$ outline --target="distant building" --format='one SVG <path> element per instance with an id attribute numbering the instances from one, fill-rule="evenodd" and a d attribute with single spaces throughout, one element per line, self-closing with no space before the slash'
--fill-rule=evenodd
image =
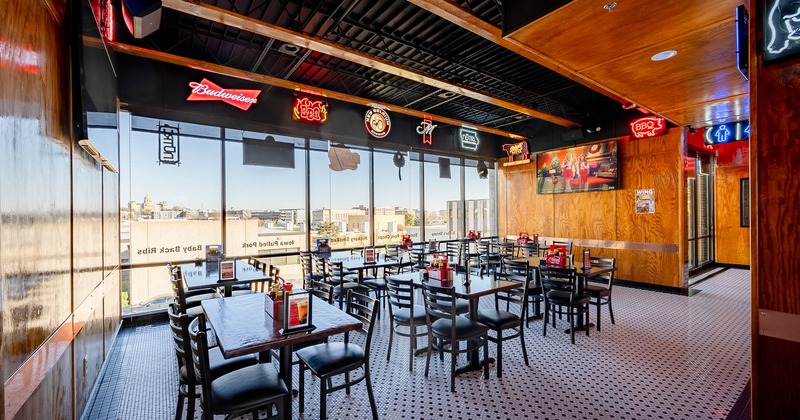
<path id="1" fill-rule="evenodd" d="M 363 215 L 367 214 L 365 209 L 356 208 L 354 209 L 323 209 L 313 210 L 312 215 L 312 223 L 329 222 L 342 222 L 346 224 L 348 223 L 348 217 L 354 215 Z"/>
<path id="2" fill-rule="evenodd" d="M 447 201 L 447 220 L 448 230 L 453 231 L 466 233 L 466 231 L 472 229 L 481 232 L 486 236 L 492 231 L 490 223 L 490 208 L 488 199 L 465 200 L 465 207 L 466 213 L 463 219 L 458 216 L 460 201 Z M 466 230 L 464 227 L 462 220 L 466 220 Z"/>

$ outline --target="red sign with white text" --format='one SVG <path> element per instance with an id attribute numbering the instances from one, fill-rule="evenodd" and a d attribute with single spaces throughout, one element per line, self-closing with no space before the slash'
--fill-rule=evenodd
<path id="1" fill-rule="evenodd" d="M 190 96 L 185 100 L 190 101 L 212 101 L 219 100 L 238 108 L 247 111 L 251 105 L 257 103 L 257 97 L 261 92 L 261 90 L 229 89 L 224 89 L 204 78 L 201 82 L 190 82 L 189 85 L 192 89 Z"/>
<path id="2" fill-rule="evenodd" d="M 312 98 L 305 96 L 296 96 L 293 107 L 293 119 L 306 122 L 315 123 L 324 123 L 327 119 L 328 111 L 327 109 L 328 105 L 324 100 L 320 99 Z"/>
<path id="3" fill-rule="evenodd" d="M 664 118 L 652 116 L 648 116 L 637 119 L 630 123 L 631 134 L 636 138 L 646 138 L 658 136 L 667 132 L 666 122 Z"/>

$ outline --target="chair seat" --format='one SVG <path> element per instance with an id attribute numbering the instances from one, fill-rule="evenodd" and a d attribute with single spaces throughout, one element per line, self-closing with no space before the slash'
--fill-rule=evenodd
<path id="1" fill-rule="evenodd" d="M 488 330 L 488 326 L 479 322 L 471 320 L 461 316 L 457 316 L 455 323 L 455 339 L 460 340 L 485 334 Z M 431 332 L 438 336 L 450 338 L 452 325 L 450 319 L 439 319 L 431 324 Z"/>
<path id="2" fill-rule="evenodd" d="M 361 283 L 365 286 L 366 286 L 371 289 L 378 289 L 382 290 L 387 288 L 387 284 L 385 279 L 383 278 L 374 278 L 366 280 L 365 280 Z"/>
<path id="3" fill-rule="evenodd" d="M 348 274 L 344 276 L 345 281 L 358 281 L 358 274 Z M 375 276 L 365 274 L 362 278 L 363 281 L 370 280 L 374 280 Z"/>
<path id="4" fill-rule="evenodd" d="M 607 288 L 603 286 L 595 285 L 588 285 L 584 287 L 584 293 L 588 296 L 593 298 L 602 297 L 607 297 L 611 295 L 611 291 Z"/>
<path id="5" fill-rule="evenodd" d="M 189 297 L 186 297 L 186 304 L 191 307 L 199 305 L 202 300 L 220 298 L 221 296 L 217 293 L 203 293 L 205 294 L 200 294 Z"/>
<path id="6" fill-rule="evenodd" d="M 216 293 L 216 290 L 211 288 L 202 288 L 204 289 L 185 290 L 184 293 L 187 298 L 199 295 Z"/>
<path id="7" fill-rule="evenodd" d="M 356 292 L 360 291 L 365 293 L 368 289 L 365 286 L 361 285 L 356 282 L 346 282 L 333 288 L 334 295 L 346 294 L 348 290 L 353 290 Z"/>
<path id="8" fill-rule="evenodd" d="M 225 359 L 218 347 L 209 348 L 209 367 L 212 380 L 239 369 L 249 366 L 258 364 L 259 360 L 255 354 Z M 185 380 L 187 378 L 186 365 L 180 369 L 181 378 Z"/>
<path id="9" fill-rule="evenodd" d="M 408 308 L 403 308 L 393 312 L 393 317 L 397 322 L 406 324 L 410 323 L 412 311 Z M 414 305 L 413 310 L 413 314 L 414 324 L 421 325 L 426 323 L 426 314 L 424 306 L 420 305 Z"/>
<path id="10" fill-rule="evenodd" d="M 570 306 L 570 292 L 568 291 L 551 290 L 547 293 L 547 297 L 551 304 L 563 306 Z M 572 301 L 572 306 L 578 306 L 583 305 L 589 302 L 592 299 L 588 296 L 585 295 L 576 297 Z"/>
<path id="11" fill-rule="evenodd" d="M 258 364 L 240 369 L 219 377 L 211 383 L 211 392 L 215 410 L 222 413 L 247 411 L 254 407 L 265 405 L 276 398 L 287 394 L 288 390 L 285 384 L 280 378 L 277 369 L 271 364 Z"/>
<path id="12" fill-rule="evenodd" d="M 203 313 L 203 310 L 201 306 L 193 306 L 195 307 L 190 307 L 185 309 L 185 313 L 187 314 L 190 319 L 195 319 L 198 315 Z"/>
<path id="13" fill-rule="evenodd" d="M 499 330 L 516 327 L 520 325 L 521 320 L 518 315 L 506 311 L 491 309 L 478 309 L 477 321 L 486 325 L 493 330 Z"/>
<path id="14" fill-rule="evenodd" d="M 465 300 L 461 299 L 456 299 L 456 312 L 457 314 L 461 314 L 468 313 L 469 311 L 469 302 Z M 448 306 L 448 302 L 443 301 L 439 303 L 444 306 Z"/>
<path id="15" fill-rule="evenodd" d="M 354 367 L 364 362 L 365 354 L 363 348 L 357 345 L 350 343 L 334 342 L 320 344 L 304 348 L 297 351 L 296 354 L 312 371 L 316 376 L 324 376 L 331 373 L 343 370 L 347 370 L 348 367 Z"/>

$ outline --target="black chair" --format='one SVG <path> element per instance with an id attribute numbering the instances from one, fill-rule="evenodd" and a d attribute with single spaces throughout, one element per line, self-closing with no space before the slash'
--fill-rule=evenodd
<path id="1" fill-rule="evenodd" d="M 311 286 L 310 293 L 325 301 L 326 303 L 331 304 L 333 303 L 334 293 L 334 287 L 330 284 L 325 282 L 312 280 L 309 284 Z"/>
<path id="2" fill-rule="evenodd" d="M 601 328 L 601 305 L 608 305 L 609 313 L 612 324 L 615 324 L 614 316 L 611 301 L 611 296 L 613 284 L 614 272 L 612 272 L 593 278 L 591 281 L 600 280 L 604 283 L 602 285 L 592 284 L 587 284 L 584 289 L 585 294 L 592 299 L 589 303 L 596 306 L 597 310 L 597 318 L 596 327 L 599 332 Z M 590 257 L 591 265 L 596 267 L 611 268 L 615 268 L 616 258 L 606 258 Z"/>
<path id="3" fill-rule="evenodd" d="M 195 296 L 217 293 L 217 288 L 200 288 L 202 289 L 188 290 L 184 289 L 184 294 L 188 299 Z M 174 265 L 168 262 L 167 265 L 168 271 L 170 275 L 178 279 L 182 279 L 182 273 L 180 265 Z"/>
<path id="4" fill-rule="evenodd" d="M 555 268 L 541 265 L 539 269 L 542 283 L 545 306 L 545 317 L 543 325 L 543 335 L 546 336 L 547 325 L 552 312 L 553 317 L 553 324 L 555 328 L 555 315 L 567 315 L 570 324 L 571 342 L 575 344 L 575 326 L 577 317 L 586 317 L 584 325 L 588 324 L 588 305 L 590 298 L 584 294 L 579 294 L 578 280 L 575 269 Z M 589 328 L 585 327 L 586 335 L 589 336 Z"/>
<path id="5" fill-rule="evenodd" d="M 450 265 L 454 268 L 456 272 L 462 272 L 466 271 L 466 260 L 468 252 L 468 242 L 460 241 L 446 242 L 446 253 L 448 257 Z"/>
<path id="6" fill-rule="evenodd" d="M 488 360 L 488 326 L 477 321 L 458 315 L 454 309 L 457 301 L 454 292 L 454 288 L 446 288 L 434 286 L 426 282 L 422 282 L 424 304 L 426 315 L 426 324 L 428 328 L 428 346 L 427 350 L 425 376 L 428 376 L 431 352 L 435 350 L 440 352 L 440 356 L 447 350 L 448 344 L 451 357 L 451 392 L 455 392 L 456 359 L 458 354 L 477 350 L 483 347 L 484 353 L 484 360 Z M 489 374 L 488 364 L 484 363 L 484 375 L 488 380 Z M 467 344 L 462 350 L 458 344 L 464 340 Z"/>
<path id="7" fill-rule="evenodd" d="M 356 281 L 348 280 L 353 278 L 343 273 L 345 273 L 342 262 L 333 262 L 329 260 L 325 260 L 325 270 L 327 279 L 334 287 L 334 299 L 338 300 L 339 308 L 343 310 L 344 304 L 344 298 L 350 289 L 359 293 L 367 294 L 370 290 L 364 285 L 360 284 Z"/>
<path id="8" fill-rule="evenodd" d="M 386 245 L 386 260 L 397 261 L 401 271 L 409 271 L 412 269 L 413 263 L 409 258 L 407 261 L 406 252 L 400 248 L 400 245 Z"/>
<path id="9" fill-rule="evenodd" d="M 414 357 L 417 350 L 417 337 L 428 334 L 426 330 L 421 332 L 416 329 L 423 327 L 427 327 L 425 307 L 414 303 L 414 296 L 413 281 L 399 279 L 392 275 L 387 275 L 386 279 L 387 281 L 389 304 L 389 310 L 391 326 L 390 330 L 389 345 L 387 351 L 387 361 L 389 361 L 392 349 L 393 338 L 394 334 L 410 338 L 409 371 L 413 371 Z M 408 328 L 408 332 L 402 330 L 401 328 Z"/>
<path id="10" fill-rule="evenodd" d="M 517 246 L 517 254 L 519 257 L 528 258 L 540 256 L 539 245 L 533 242 L 529 242 L 525 244 L 521 244 Z"/>
<path id="11" fill-rule="evenodd" d="M 505 259 L 502 274 L 507 280 L 523 282 L 527 285 L 527 293 L 524 297 L 527 315 L 525 319 L 526 325 L 529 327 L 531 319 L 532 320 L 541 318 L 541 305 L 543 301 L 541 283 L 536 268 L 531 268 L 527 262 L 521 261 L 515 261 L 512 259 Z M 512 293 L 519 293 L 522 289 L 515 289 Z M 509 310 L 510 301 L 506 301 L 507 305 L 507 310 Z M 529 310 L 532 304 L 534 308 L 533 313 Z"/>
<path id="12" fill-rule="evenodd" d="M 572 254 L 572 245 L 573 245 L 572 241 L 554 241 L 553 240 L 552 245 L 557 246 L 561 246 L 566 247 L 566 254 Z"/>
<path id="13" fill-rule="evenodd" d="M 200 306 L 201 300 L 219 298 L 222 296 L 215 292 L 196 295 L 189 297 L 186 296 L 186 288 L 182 279 L 171 275 L 170 281 L 173 294 L 173 298 L 177 307 L 178 312 L 188 314 L 192 318 L 203 312 Z"/>
<path id="14" fill-rule="evenodd" d="M 373 292 L 376 299 L 381 301 L 381 308 L 385 307 L 385 303 L 388 298 L 388 290 L 387 283 L 385 278 L 387 274 L 390 275 L 398 274 L 400 270 L 400 265 L 398 265 L 383 268 L 383 277 L 365 277 L 361 284 L 369 289 L 369 291 Z"/>
<path id="15" fill-rule="evenodd" d="M 192 365 L 192 356 L 190 340 L 188 331 L 190 322 L 188 315 L 184 314 L 179 314 L 175 305 L 169 304 L 168 314 L 175 352 L 177 357 L 179 372 L 179 393 L 177 403 L 175 419 L 180 420 L 183 412 L 184 398 L 187 402 L 187 419 L 194 419 L 195 400 L 199 395 L 196 391 L 197 382 Z M 211 377 L 215 379 L 223 375 L 245 367 L 257 364 L 259 358 L 255 355 L 249 355 L 225 359 L 218 347 L 211 347 L 208 352 L 209 370 Z"/>
<path id="16" fill-rule="evenodd" d="M 487 240 L 482 240 L 478 242 L 478 259 L 480 268 L 479 271 L 479 275 L 482 276 L 485 270 L 487 274 L 499 268 L 501 264 L 501 254 L 496 249 L 498 244 L 492 242 Z"/>
<path id="17" fill-rule="evenodd" d="M 231 417 L 251 412 L 254 419 L 259 419 L 259 409 L 266 408 L 270 414 L 275 407 L 275 414 L 268 415 L 267 419 L 277 419 L 284 415 L 283 399 L 289 392 L 285 383 L 281 380 L 277 369 L 270 363 L 255 364 L 235 370 L 215 378 L 211 371 L 209 351 L 207 345 L 205 315 L 201 314 L 190 323 L 189 327 L 194 375 L 202 388 L 201 406 L 203 410 L 202 419 L 210 419 L 219 413 Z"/>
<path id="18" fill-rule="evenodd" d="M 304 372 L 306 367 L 320 379 L 320 419 L 327 419 L 327 406 L 326 402 L 327 394 L 343 389 L 350 395 L 350 387 L 364 380 L 372 412 L 373 419 L 378 420 L 377 409 L 370 378 L 369 357 L 376 316 L 379 310 L 378 301 L 367 296 L 348 290 L 347 295 L 347 301 L 346 312 L 363 323 L 360 332 L 366 334 L 366 342 L 364 348 L 349 342 L 349 332 L 344 334 L 344 342 L 331 342 L 319 344 L 301 349 L 296 352 L 301 364 L 299 371 L 299 412 L 304 413 Z M 345 374 L 344 383 L 334 386 L 329 386 L 331 377 Z M 363 367 L 363 375 L 354 379 L 350 379 L 350 372 Z"/>
<path id="19" fill-rule="evenodd" d="M 530 290 L 528 286 L 529 280 L 526 276 L 521 278 L 514 274 L 495 272 L 494 276 L 495 280 L 519 281 L 521 287 L 502 294 L 495 294 L 495 309 L 479 309 L 477 313 L 477 321 L 488 326 L 490 330 L 495 331 L 495 337 L 488 335 L 488 340 L 496 343 L 497 353 L 497 377 L 502 378 L 503 357 L 502 346 L 503 341 L 519 338 L 522 349 L 525 365 L 529 367 L 529 362 L 524 337 L 524 321 L 527 317 L 528 297 Z M 520 306 L 520 314 L 518 315 L 509 311 L 509 307 L 512 303 Z M 506 301 L 506 310 L 499 310 L 499 301 Z M 515 331 L 504 337 L 503 332 L 508 329 Z"/>

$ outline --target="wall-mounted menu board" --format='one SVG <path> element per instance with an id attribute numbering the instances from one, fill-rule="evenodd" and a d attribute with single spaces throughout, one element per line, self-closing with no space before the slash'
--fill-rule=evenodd
<path id="1" fill-rule="evenodd" d="M 619 175 L 617 153 L 617 141 L 607 141 L 609 142 L 589 144 L 565 149 L 561 149 L 538 153 L 536 157 L 537 167 L 537 194 L 544 194 L 614 190 L 619 188 Z"/>

